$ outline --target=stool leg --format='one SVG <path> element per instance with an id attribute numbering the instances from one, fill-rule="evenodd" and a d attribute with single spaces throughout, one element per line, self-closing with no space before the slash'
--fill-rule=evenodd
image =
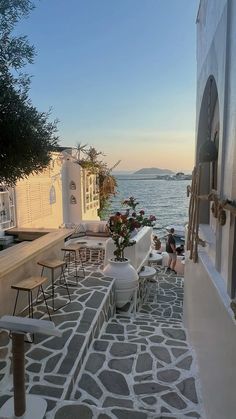
<path id="1" fill-rule="evenodd" d="M 13 316 L 15 316 L 16 308 L 19 294 L 19 290 L 17 290 L 17 294 L 16 298 L 13 312 Z"/>
<path id="2" fill-rule="evenodd" d="M 42 291 L 43 298 L 45 302 L 46 307 L 48 314 L 48 315 L 50 319 L 51 320 L 52 320 L 51 317 L 47 303 L 47 302 L 43 288 L 42 284 L 39 288 L 41 288 L 41 293 Z"/>
<path id="3" fill-rule="evenodd" d="M 61 273 L 64 279 L 64 283 L 67 291 L 70 302 L 71 302 L 71 297 L 69 291 L 67 282 L 65 276 L 64 268 L 62 266 L 62 273 Z"/>
<path id="4" fill-rule="evenodd" d="M 51 272 L 51 276 L 52 292 L 52 306 L 54 312 L 55 310 L 54 295 L 55 294 L 54 283 L 54 270 L 52 267 Z"/>

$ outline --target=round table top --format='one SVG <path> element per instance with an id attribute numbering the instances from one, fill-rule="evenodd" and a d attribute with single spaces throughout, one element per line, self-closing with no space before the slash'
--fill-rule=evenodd
<path id="1" fill-rule="evenodd" d="M 164 257 L 160 254 L 156 253 L 151 253 L 149 256 L 148 261 L 151 262 L 161 262 L 163 258 Z"/>
<path id="2" fill-rule="evenodd" d="M 151 278 L 156 275 L 156 271 L 153 267 L 147 266 L 145 266 L 144 269 L 139 272 L 139 277 L 142 278 Z"/>

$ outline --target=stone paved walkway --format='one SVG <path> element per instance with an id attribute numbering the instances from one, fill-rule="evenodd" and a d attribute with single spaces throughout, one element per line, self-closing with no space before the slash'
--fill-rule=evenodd
<path id="1" fill-rule="evenodd" d="M 103 326 L 99 339 L 95 339 L 92 347 L 87 356 L 84 366 L 77 379 L 70 400 L 75 399 L 68 404 L 65 402 L 55 410 L 55 419 L 78 418 L 79 411 L 84 419 L 91 418 L 105 419 L 192 418 L 204 418 L 195 357 L 193 352 L 186 339 L 186 333 L 182 323 L 183 289 L 183 278 L 162 272 L 159 276 L 158 284 L 150 282 L 147 300 L 140 310 L 135 319 L 131 316 L 118 314 Z"/>
<path id="2" fill-rule="evenodd" d="M 72 302 L 51 315 L 54 323 L 63 333 L 61 338 L 47 337 L 40 335 L 36 335 L 34 344 L 25 344 L 26 376 L 26 387 L 27 393 L 43 396 L 48 402 L 48 412 L 57 405 L 58 401 L 70 398 L 75 380 L 82 366 L 84 359 L 93 340 L 98 337 L 103 324 L 114 315 L 114 303 L 113 280 L 104 276 L 98 269 L 98 264 L 87 264 L 84 279 L 80 279 L 78 285 L 69 288 Z M 1 406 L 12 394 L 11 355 L 11 342 L 7 332 L 1 331 L 0 336 L 0 419 L 1 419 Z M 58 307 L 65 304 L 68 300 L 66 289 L 61 287 L 56 290 L 56 297 L 55 306 Z M 44 305 L 38 305 L 35 309 L 35 317 L 48 320 Z M 75 283 L 74 273 L 72 269 L 67 276 L 68 281 Z M 50 287 L 46 290 L 50 292 Z"/>
<path id="3" fill-rule="evenodd" d="M 26 380 L 28 393 L 41 395 L 47 400 L 48 408 L 45 419 L 165 419 L 204 418 L 195 356 L 187 341 L 182 322 L 183 290 L 183 278 L 160 271 L 157 284 L 150 281 L 146 301 L 140 309 L 135 318 L 127 313 L 114 314 L 114 298 L 113 281 L 103 276 L 97 264 L 88 264 L 86 270 L 86 278 L 80 281 L 78 286 L 70 288 L 73 301 L 53 315 L 53 321 L 63 332 L 63 338 L 36 337 L 35 345 L 26 345 Z M 6 332 L 0 332 L 0 406 L 12 395 L 12 378 L 10 371 L 11 343 Z M 57 304 L 65 302 L 66 294 L 64 289 L 58 289 Z M 41 317 L 44 313 L 44 306 L 38 306 L 36 316 Z"/>

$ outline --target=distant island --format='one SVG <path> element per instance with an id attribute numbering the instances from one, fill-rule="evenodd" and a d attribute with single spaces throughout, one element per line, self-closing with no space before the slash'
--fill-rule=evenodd
<path id="1" fill-rule="evenodd" d="M 162 175 L 169 174 L 174 174 L 174 172 L 168 169 L 164 169 L 156 168 L 152 167 L 154 168 L 143 168 L 139 170 L 134 172 L 133 174 L 144 174 L 153 175 L 157 175 L 164 174 Z"/>

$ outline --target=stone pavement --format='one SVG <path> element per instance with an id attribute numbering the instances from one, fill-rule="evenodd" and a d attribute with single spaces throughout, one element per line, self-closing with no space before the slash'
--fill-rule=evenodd
<path id="1" fill-rule="evenodd" d="M 102 274 L 98 269 L 98 264 L 86 264 L 85 279 L 80 279 L 78 285 L 69 287 L 72 302 L 51 315 L 52 319 L 58 328 L 63 331 L 62 338 L 52 337 L 47 337 L 40 335 L 36 335 L 34 344 L 25 344 L 26 356 L 26 385 L 27 393 L 41 395 L 48 401 L 48 412 L 55 407 L 60 400 L 69 399 L 76 378 L 82 366 L 85 357 L 94 339 L 98 337 L 103 324 L 109 320 L 114 314 L 114 281 Z M 11 355 L 11 342 L 7 332 L 1 331 L 0 336 L 0 419 L 1 417 L 1 406 L 12 394 Z M 63 305 L 69 300 L 65 288 L 60 287 L 56 291 L 56 307 Z M 44 305 L 38 305 L 35 312 L 35 317 L 48 320 Z M 71 283 L 75 283 L 72 270 L 66 277 Z"/>
<path id="2" fill-rule="evenodd" d="M 75 383 L 69 402 L 62 402 L 53 412 L 55 419 L 76 419 L 80 417 L 84 419 L 117 419 L 204 418 L 197 366 L 194 353 L 187 341 L 186 332 L 182 324 L 183 288 L 183 278 L 174 276 L 163 271 L 158 274 L 158 283 L 150 282 L 147 300 L 134 319 L 132 315 L 118 314 L 103 326 L 99 338 L 94 340 L 92 348 L 88 353 L 83 366 Z"/>

